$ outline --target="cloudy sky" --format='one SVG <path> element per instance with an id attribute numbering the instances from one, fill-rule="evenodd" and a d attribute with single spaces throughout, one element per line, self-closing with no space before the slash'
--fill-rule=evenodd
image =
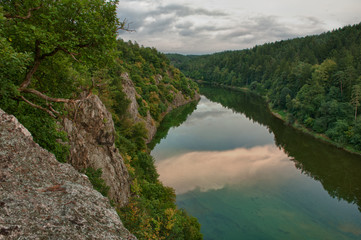
<path id="1" fill-rule="evenodd" d="M 121 32 L 119 36 L 125 40 L 136 41 L 143 46 L 156 47 L 159 51 L 167 53 L 200 54 L 239 49 L 250 48 L 256 45 L 308 35 L 317 34 L 347 25 L 361 23 L 361 0 L 229 0 L 119 0 L 118 15 L 121 20 L 126 18 L 134 32 Z"/>

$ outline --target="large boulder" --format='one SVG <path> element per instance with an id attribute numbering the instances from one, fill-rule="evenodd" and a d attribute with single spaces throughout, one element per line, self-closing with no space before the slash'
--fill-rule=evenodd
<path id="1" fill-rule="evenodd" d="M 19 123 L 15 117 L 7 114 L 0 109 L 0 231 L 0 239 L 136 239 L 124 227 L 116 212 L 111 206 L 108 199 L 104 197 L 94 189 L 86 176 L 81 174 L 68 164 L 59 163 L 52 154 L 42 148 L 34 142 L 30 133 Z M 103 142 L 104 138 L 100 137 L 98 141 Z"/>

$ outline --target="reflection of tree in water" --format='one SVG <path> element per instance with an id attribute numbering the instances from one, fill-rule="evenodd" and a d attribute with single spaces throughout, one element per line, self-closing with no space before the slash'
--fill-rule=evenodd
<path id="1" fill-rule="evenodd" d="M 152 141 L 148 144 L 148 147 L 149 151 L 153 150 L 153 149 L 162 139 L 166 138 L 170 128 L 180 126 L 183 122 L 187 120 L 188 116 L 196 109 L 198 102 L 199 101 L 194 101 L 182 106 L 177 108 L 172 111 L 165 116 L 160 125 L 157 129 L 156 135 L 154 136 Z"/>
<path id="2" fill-rule="evenodd" d="M 295 166 L 305 174 L 320 182 L 329 195 L 338 199 L 343 199 L 351 203 L 356 203 L 361 211 L 361 157 L 346 152 L 335 147 L 315 139 L 313 137 L 287 126 L 280 120 L 274 117 L 269 111 L 266 104 L 261 98 L 250 93 L 242 92 L 237 92 L 223 89 L 219 89 L 207 87 L 202 87 L 200 92 L 212 101 L 217 102 L 230 109 L 243 114 L 248 118 L 265 126 L 274 134 L 276 145 L 281 148 L 287 153 L 291 160 L 295 162 Z"/>

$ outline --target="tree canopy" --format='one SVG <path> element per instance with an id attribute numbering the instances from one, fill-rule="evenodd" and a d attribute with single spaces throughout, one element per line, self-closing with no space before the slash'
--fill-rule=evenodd
<path id="1" fill-rule="evenodd" d="M 84 79 L 72 75 L 69 65 L 75 68 L 84 68 L 91 73 L 97 66 L 105 63 L 108 51 L 114 46 L 117 30 L 120 24 L 116 16 L 116 7 L 117 1 L 108 1 L 100 0 L 88 1 L 78 0 L 70 1 L 37 0 L 33 1 L 3 0 L 0 23 L 2 31 L 1 35 L 3 44 L 14 53 L 13 57 L 19 61 L 22 66 L 22 74 L 9 72 L 7 77 L 13 85 L 12 89 L 17 89 L 18 97 L 32 106 L 44 110 L 54 117 L 57 112 L 50 102 L 68 102 L 70 96 L 78 85 L 83 84 Z M 26 57 L 26 61 L 17 57 Z M 56 75 L 62 72 L 61 77 Z"/>
<path id="2" fill-rule="evenodd" d="M 174 54 L 167 55 L 175 66 L 179 68 L 189 77 L 210 83 L 247 88 L 263 96 L 269 101 L 272 108 L 278 110 L 285 111 L 289 122 L 301 124 L 314 131 L 325 135 L 342 146 L 352 145 L 354 149 L 361 150 L 359 135 L 360 123 L 357 119 L 359 103 L 359 87 L 361 83 L 361 24 L 347 26 L 324 34 L 265 44 L 249 49 L 237 51 L 229 51 L 201 56 L 185 56 Z"/>

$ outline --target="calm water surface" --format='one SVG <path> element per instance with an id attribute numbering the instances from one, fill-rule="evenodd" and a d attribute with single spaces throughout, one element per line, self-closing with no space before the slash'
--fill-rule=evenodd
<path id="1" fill-rule="evenodd" d="M 192 215 L 197 217 L 202 226 L 201 230 L 206 240 L 215 239 L 311 239 L 361 239 L 361 157 L 349 154 L 317 141 L 312 138 L 286 126 L 267 111 L 267 107 L 261 99 L 251 94 L 211 88 L 201 88 L 202 97 L 198 105 L 188 105 L 173 113 L 165 120 L 154 143 L 155 147 L 151 153 L 154 156 L 161 181 L 176 190 L 178 206 L 185 209 Z"/>

